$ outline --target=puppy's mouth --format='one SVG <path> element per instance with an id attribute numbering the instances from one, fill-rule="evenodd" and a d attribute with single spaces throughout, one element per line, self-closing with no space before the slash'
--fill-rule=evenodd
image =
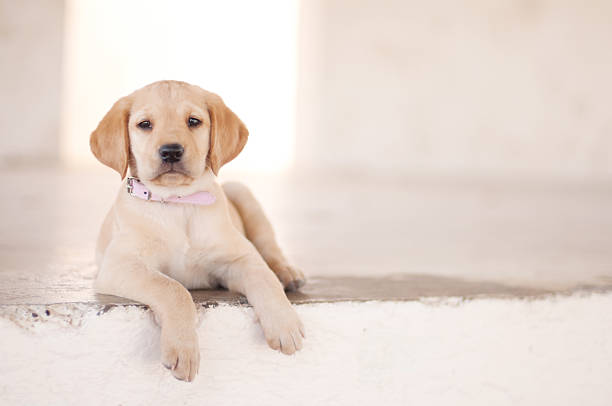
<path id="1" fill-rule="evenodd" d="M 190 172 L 185 169 L 182 165 L 173 163 L 171 164 L 162 164 L 159 169 L 157 173 L 151 180 L 154 184 L 162 186 L 177 186 L 188 185 L 193 181 L 193 177 L 191 176 Z"/>

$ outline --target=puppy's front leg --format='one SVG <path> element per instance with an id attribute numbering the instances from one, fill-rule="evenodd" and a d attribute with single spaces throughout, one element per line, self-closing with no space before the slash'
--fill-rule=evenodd
<path id="1" fill-rule="evenodd" d="M 233 255 L 227 257 L 227 261 L 221 269 L 225 269 L 220 276 L 228 290 L 237 291 L 247 297 L 248 302 L 252 305 L 261 325 L 269 346 L 286 354 L 291 354 L 302 348 L 302 342 L 304 335 L 304 329 L 303 325 L 288 299 L 279 280 L 250 242 L 241 235 L 237 234 L 232 245 Z"/>
<path id="2" fill-rule="evenodd" d="M 180 283 L 154 269 L 154 255 L 136 255 L 136 253 L 143 254 L 146 250 L 137 248 L 133 243 L 114 240 L 109 246 L 103 258 L 95 285 L 95 292 L 120 296 L 146 304 L 152 309 L 161 325 L 161 358 L 162 364 L 172 371 L 173 375 L 179 380 L 192 381 L 197 373 L 200 359 L 198 340 L 196 330 L 197 314 L 195 306 L 190 294 Z"/>

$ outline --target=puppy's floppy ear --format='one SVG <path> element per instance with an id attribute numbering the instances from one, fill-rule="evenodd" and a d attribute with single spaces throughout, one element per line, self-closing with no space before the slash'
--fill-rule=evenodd
<path id="1" fill-rule="evenodd" d="M 237 116 L 224 103 L 221 98 L 215 95 L 215 97 L 208 97 L 207 104 L 211 123 L 209 152 L 207 158 L 208 164 L 216 176 L 221 167 L 235 158 L 241 152 L 245 145 L 249 134 L 247 128 Z"/>
<path id="2" fill-rule="evenodd" d="M 120 174 L 122 179 L 125 177 L 127 171 L 129 154 L 129 146 L 128 127 L 129 113 L 131 106 L 131 102 L 126 96 L 116 102 L 104 117 L 90 137 L 90 146 L 91 150 L 97 159 L 102 163 L 114 169 Z"/>

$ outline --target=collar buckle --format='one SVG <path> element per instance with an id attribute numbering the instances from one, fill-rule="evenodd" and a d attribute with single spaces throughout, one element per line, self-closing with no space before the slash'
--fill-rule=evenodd
<path id="1" fill-rule="evenodd" d="M 133 177 L 128 177 L 127 180 L 126 186 L 128 194 L 133 195 L 134 185 L 135 178 Z"/>

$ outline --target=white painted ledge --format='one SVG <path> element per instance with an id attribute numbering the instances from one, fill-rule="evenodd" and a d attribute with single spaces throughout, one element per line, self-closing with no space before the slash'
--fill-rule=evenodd
<path id="1" fill-rule="evenodd" d="M 104 306 L 69 304 L 31 306 L 21 305 L 0 305 L 0 328 L 2 332 L 0 386 L 0 397 L 2 405 L 156 405 L 353 405 L 362 404 L 383 405 L 430 404 L 475 405 L 609 405 L 612 397 L 612 293 L 579 293 L 533 299 L 428 299 L 424 301 L 302 304 L 296 307 L 307 329 L 305 348 L 295 356 L 285 356 L 268 348 L 250 307 L 223 305 L 201 310 L 199 333 L 202 359 L 199 374 L 193 383 L 176 381 L 159 363 L 159 331 L 148 310 L 138 306 L 118 306 L 102 311 Z"/>

